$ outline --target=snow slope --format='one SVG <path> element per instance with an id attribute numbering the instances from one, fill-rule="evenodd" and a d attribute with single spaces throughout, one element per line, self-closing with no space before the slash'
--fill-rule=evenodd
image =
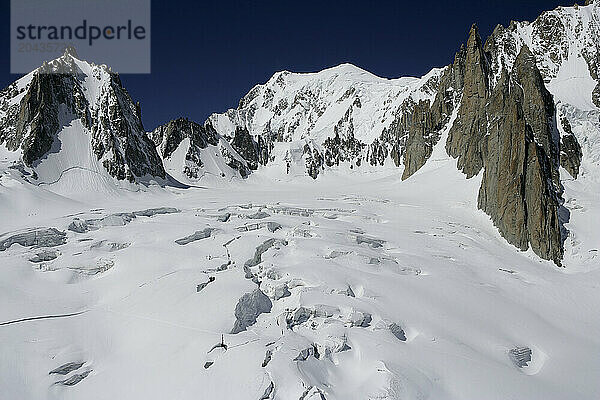
<path id="1" fill-rule="evenodd" d="M 65 113 L 54 149 L 30 170 L 19 163 L 20 152 L 0 151 L 0 399 L 145 399 L 361 399 L 446 400 L 495 399 L 598 399 L 600 395 L 600 314 L 596 311 L 600 286 L 599 240 L 600 230 L 600 112 L 591 100 L 592 78 L 579 56 L 586 45 L 579 45 L 564 58 L 543 60 L 548 86 L 557 100 L 558 117 L 567 116 L 583 151 L 581 173 L 576 181 L 561 169 L 569 233 L 563 268 L 510 246 L 475 202 L 482 175 L 466 179 L 445 151 L 448 125 L 425 165 L 404 182 L 397 166 L 334 167 L 315 180 L 305 175 L 303 147 L 308 142 L 318 146 L 348 114 L 356 138 L 367 143 L 381 135 L 405 100 L 432 99 L 430 88 L 442 71 L 434 70 L 424 78 L 381 79 L 348 64 L 312 74 L 280 73 L 252 90 L 237 109 L 208 119 L 225 138 L 241 125 L 254 133 L 280 133 L 286 141 L 274 144 L 274 161 L 245 180 L 218 178 L 227 168 L 214 145 L 202 150 L 205 176 L 193 187 L 124 184 L 111 178 L 93 153 L 88 130 Z M 81 64 L 86 98 L 93 105 L 102 97 L 101 76 Z M 178 180 L 190 143 L 186 138 L 164 162 L 166 170 Z M 555 11 L 565 22 L 575 15 L 591 29 L 597 5 Z M 536 48 L 535 25 L 522 22 L 513 37 Z M 288 156 L 294 159 L 288 175 L 282 172 Z M 232 333 L 242 320 L 248 329 Z M 16 92 L 28 85 L 25 77 Z"/>
<path id="2" fill-rule="evenodd" d="M 137 217 L 126 225 L 112 223 L 84 234 L 67 230 L 67 243 L 56 248 L 60 254 L 54 261 L 35 263 L 27 260 L 41 250 L 14 245 L 0 254 L 1 296 L 0 321 L 0 390 L 9 399 L 210 398 L 258 399 L 265 394 L 276 399 L 368 399 L 508 399 L 594 399 L 600 395 L 598 356 L 600 319 L 593 311 L 600 279 L 597 262 L 573 264 L 562 270 L 530 253 L 520 253 L 504 242 L 474 201 L 480 177 L 465 180 L 439 145 L 427 166 L 403 183 L 397 174 L 381 174 L 375 179 L 355 175 L 325 176 L 320 184 L 299 181 L 267 186 L 257 177 L 229 189 L 171 189 L 166 193 L 138 193 L 131 199 L 95 199 L 83 214 L 72 215 L 68 205 L 60 217 L 36 216 L 26 226 L 52 226 L 64 230 L 77 218 L 90 219 L 157 206 L 178 207 L 179 213 Z M 237 300 L 258 287 L 247 275 L 261 281 L 260 289 L 271 298 L 272 309 L 246 331 L 231 335 Z M 522 370 L 511 361 L 510 350 L 517 347 L 531 348 L 533 360 Z M 249 271 L 244 269 L 258 246 L 273 237 L 278 240 Z M 182 246 L 175 241 L 208 227 L 215 229 L 210 236 Z M 69 362 L 85 364 L 64 376 L 48 372 Z M 74 386 L 54 383 L 91 371 Z M 392 334 L 392 323 L 404 331 L 404 341 Z M 222 334 L 227 350 L 212 347 L 220 342 Z M 272 233 L 265 222 L 282 225 Z M 208 283 L 199 293 L 197 285 Z"/>

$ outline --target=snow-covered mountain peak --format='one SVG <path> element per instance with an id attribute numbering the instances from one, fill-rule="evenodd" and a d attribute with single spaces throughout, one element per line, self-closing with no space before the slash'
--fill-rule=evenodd
<path id="1" fill-rule="evenodd" d="M 534 22 L 513 22 L 506 28 L 499 25 L 488 39 L 484 48 L 490 55 L 491 67 L 494 72 L 493 83 L 497 82 L 503 68 L 510 70 L 522 46 L 526 45 L 536 57 L 538 67 L 551 92 L 560 100 L 570 103 L 584 110 L 590 110 L 599 106 L 600 89 L 598 85 L 600 62 L 600 2 L 591 2 L 585 6 L 559 7 L 551 11 L 544 11 Z M 573 93 L 578 93 L 574 98 Z"/>
<path id="2" fill-rule="evenodd" d="M 107 185 L 112 186 L 112 179 L 134 181 L 147 175 L 164 178 L 164 170 L 160 159 L 150 140 L 146 136 L 141 122 L 139 109 L 122 85 L 119 76 L 104 65 L 97 65 L 81 60 L 69 49 L 57 59 L 45 63 L 31 73 L 18 80 L 0 93 L 0 145 L 4 145 L 20 159 L 36 184 L 53 186 L 59 192 L 76 190 L 81 185 L 99 190 Z M 76 174 L 85 175 L 75 188 L 65 182 L 73 180 Z"/>

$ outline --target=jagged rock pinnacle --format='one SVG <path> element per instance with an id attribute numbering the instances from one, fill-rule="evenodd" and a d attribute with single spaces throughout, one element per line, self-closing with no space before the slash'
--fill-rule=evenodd
<path id="1" fill-rule="evenodd" d="M 63 56 L 71 56 L 71 57 L 79 59 L 79 57 L 75 47 L 71 46 L 67 46 L 65 49 Z"/>

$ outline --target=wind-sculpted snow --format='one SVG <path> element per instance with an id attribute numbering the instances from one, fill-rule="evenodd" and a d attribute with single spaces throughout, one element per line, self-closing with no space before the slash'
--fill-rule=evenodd
<path id="1" fill-rule="evenodd" d="M 85 233 L 91 231 L 97 230 L 104 227 L 113 226 L 124 226 L 140 216 L 151 217 L 158 215 L 171 214 L 181 212 L 175 208 L 161 207 L 163 208 L 157 208 L 131 212 L 129 213 L 118 213 L 112 214 L 103 218 L 98 218 L 83 220 L 76 218 L 72 221 L 68 228 L 70 230 L 77 233 Z"/>
<path id="2" fill-rule="evenodd" d="M 75 374 L 68 378 L 64 380 L 61 380 L 54 383 L 57 384 L 67 386 L 73 386 L 78 384 L 79 383 L 89 375 L 92 371 L 93 370 L 89 370 L 78 374 Z"/>
<path id="3" fill-rule="evenodd" d="M 45 250 L 36 254 L 36 255 L 30 258 L 29 260 L 34 263 L 38 263 L 51 261 L 57 258 L 60 254 L 58 251 L 49 250 Z"/>
<path id="4" fill-rule="evenodd" d="M 73 371 L 77 370 L 82 367 L 85 363 L 83 362 L 70 362 L 65 364 L 64 364 L 49 372 L 49 374 L 53 374 L 66 375 Z"/>
<path id="5" fill-rule="evenodd" d="M 45 398 L 49 390 L 58 398 L 88 396 L 166 398 L 176 385 L 184 389 L 181 399 L 195 398 L 199 392 L 211 398 L 325 398 L 329 399 L 398 398 L 463 398 L 462 392 L 473 398 L 524 396 L 546 400 L 567 398 L 572 391 L 599 393 L 592 375 L 597 362 L 593 330 L 600 322 L 593 313 L 575 309 L 574 303 L 590 303 L 595 297 L 595 270 L 580 275 L 576 265 L 567 266 L 571 274 L 563 274 L 530 253 L 522 254 L 503 244 L 491 223 L 473 212 L 478 181 L 465 181 L 455 168 L 442 167 L 417 176 L 432 195 L 412 194 L 413 179 L 402 183 L 394 176 L 385 179 L 387 190 L 376 183 L 364 181 L 359 185 L 328 184 L 312 192 L 303 184 L 275 205 L 260 185 L 250 191 L 239 185 L 241 203 L 232 202 L 230 191 L 208 193 L 201 189 L 180 189 L 164 207 L 123 213 L 124 203 L 90 205 L 87 210 L 63 210 L 58 217 L 40 216 L 38 225 L 68 226 L 76 216 L 95 228 L 82 233 L 67 233 L 68 240 L 57 249 L 30 249 L 15 245 L 0 253 L 2 282 L 10 282 L 0 296 L 13 306 L 0 309 L 0 351 L 7 363 L 0 363 L 2 392 L 23 400 Z M 577 373 L 559 387 L 539 383 L 539 376 L 552 381 L 565 374 L 550 367 L 557 362 Z M 430 182 L 440 180 L 440 172 L 448 189 L 440 194 Z M 262 210 L 271 215 L 261 221 L 245 218 Z M 574 207 L 585 198 L 569 205 L 573 214 L 591 212 Z M 156 204 L 154 197 L 140 193 L 140 201 Z M 530 343 L 531 361 L 521 343 Z M 26 376 L 31 383 L 26 388 L 19 383 Z M 187 246 L 174 241 L 187 237 Z M 33 369 L 20 368 L 26 361 Z M 500 390 L 493 382 L 503 381 Z M 95 360 L 77 367 L 84 360 Z"/>
<path id="6" fill-rule="evenodd" d="M 186 245 L 193 242 L 211 237 L 212 233 L 216 230 L 212 228 L 205 228 L 204 230 L 198 231 L 197 231 L 191 235 L 185 237 L 177 240 L 175 242 L 179 245 Z"/>
<path id="7" fill-rule="evenodd" d="M 0 251 L 5 251 L 15 244 L 18 244 L 25 247 L 53 247 L 60 246 L 66 243 L 66 233 L 53 228 L 36 228 L 32 229 L 27 229 L 21 232 L 15 233 L 10 233 L 0 236 Z"/>

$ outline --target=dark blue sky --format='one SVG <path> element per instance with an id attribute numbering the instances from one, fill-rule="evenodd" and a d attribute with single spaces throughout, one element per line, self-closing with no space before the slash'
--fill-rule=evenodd
<path id="1" fill-rule="evenodd" d="M 176 1 L 152 0 L 152 73 L 148 75 L 122 75 L 122 81 L 134 99 L 141 102 L 143 119 L 147 131 L 166 121 L 182 116 L 201 122 L 213 112 L 220 112 L 237 105 L 238 101 L 255 84 L 265 82 L 275 71 L 288 70 L 300 72 L 315 71 L 349 61 L 382 77 L 421 76 L 434 67 L 449 64 L 460 44 L 466 41 L 469 28 L 473 22 L 477 23 L 484 39 L 499 22 L 505 26 L 512 20 L 532 20 L 544 10 L 552 9 L 559 5 L 572 5 L 569 1 L 528 1 L 508 0 L 429 2 L 403 1 L 244 1 Z M 5 87 L 19 76 L 9 74 L 9 0 L 1 0 L 1 31 L 0 86 Z"/>

